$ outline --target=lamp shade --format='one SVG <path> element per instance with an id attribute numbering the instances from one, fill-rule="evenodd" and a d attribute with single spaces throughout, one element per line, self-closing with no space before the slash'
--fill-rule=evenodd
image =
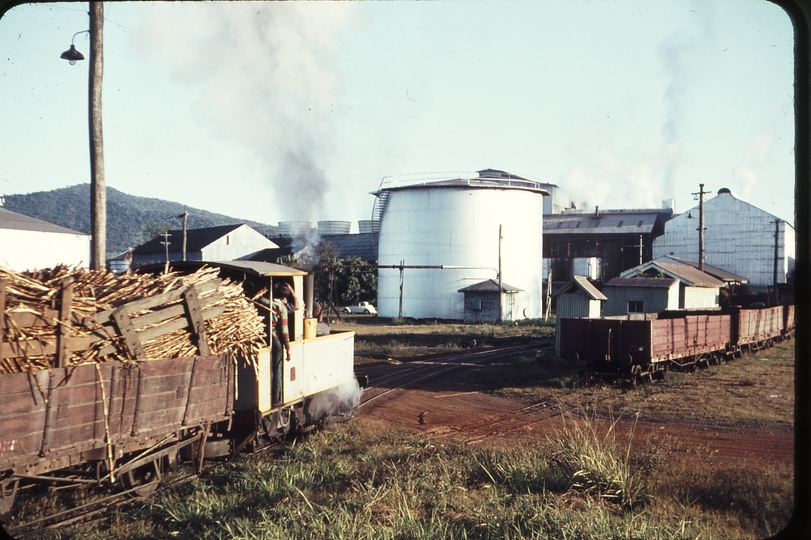
<path id="1" fill-rule="evenodd" d="M 75 64 L 76 61 L 80 60 L 84 60 L 84 56 L 80 52 L 76 50 L 74 45 L 72 43 L 70 49 L 66 51 L 61 54 L 60 58 L 68 60 L 71 64 Z"/>

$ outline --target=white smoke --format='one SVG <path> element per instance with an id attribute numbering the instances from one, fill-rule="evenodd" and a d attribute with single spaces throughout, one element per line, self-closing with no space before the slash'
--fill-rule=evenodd
<path id="1" fill-rule="evenodd" d="M 733 191 L 739 193 L 743 199 L 749 199 L 753 190 L 758 182 L 758 176 L 757 171 L 761 166 L 768 165 L 772 160 L 775 143 L 775 139 L 773 135 L 765 132 L 760 132 L 751 138 L 747 144 L 743 160 L 733 171 L 732 176 L 735 187 Z"/>
<path id="2" fill-rule="evenodd" d="M 661 130 L 663 141 L 662 153 L 663 163 L 663 197 L 676 198 L 677 169 L 682 164 L 684 157 L 682 150 L 683 125 L 685 117 L 685 110 L 695 102 L 691 100 L 692 79 L 702 62 L 702 50 L 713 42 L 714 34 L 714 24 L 715 14 L 711 5 L 705 2 L 693 2 L 690 8 L 696 22 L 687 28 L 681 29 L 662 40 L 658 50 L 666 76 L 663 97 L 665 112 Z"/>
<path id="3" fill-rule="evenodd" d="M 352 410 L 359 405 L 363 390 L 359 385 L 356 379 L 353 379 L 333 389 L 321 393 L 315 396 L 309 408 L 309 412 L 312 417 L 317 420 L 321 420 L 325 419 L 328 421 L 330 417 L 345 416 L 351 414 Z"/>
<path id="4" fill-rule="evenodd" d="M 194 111 L 201 121 L 221 137 L 238 143 L 254 154 L 258 166 L 275 196 L 271 204 L 281 214 L 278 219 L 310 220 L 314 212 L 323 206 L 329 185 L 325 172 L 334 150 L 332 114 L 343 92 L 337 73 L 332 67 L 340 51 L 340 32 L 350 27 L 352 4 L 281 2 L 215 2 L 211 3 L 158 3 L 144 12 L 147 19 L 140 25 L 147 30 L 138 35 L 139 46 L 167 64 L 172 76 L 188 85 Z"/>

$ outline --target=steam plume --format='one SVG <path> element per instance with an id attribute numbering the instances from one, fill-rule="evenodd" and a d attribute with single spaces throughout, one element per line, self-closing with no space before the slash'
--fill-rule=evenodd
<path id="1" fill-rule="evenodd" d="M 340 50 L 339 33 L 347 27 L 353 9 L 350 3 L 290 3 L 217 2 L 194 4 L 159 3 L 145 11 L 147 19 L 141 26 L 147 30 L 139 35 L 140 47 L 168 64 L 172 76 L 188 85 L 195 113 L 214 132 L 229 140 L 238 142 L 255 155 L 261 172 L 272 191 L 280 220 L 308 220 L 324 203 L 329 185 L 325 174 L 333 151 L 332 112 L 342 93 L 342 86 L 334 70 L 329 67 L 334 64 Z"/>

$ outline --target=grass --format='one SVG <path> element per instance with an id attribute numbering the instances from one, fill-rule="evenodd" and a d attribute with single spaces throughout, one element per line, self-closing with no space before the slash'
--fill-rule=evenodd
<path id="1" fill-rule="evenodd" d="M 404 359 L 435 354 L 454 352 L 475 347 L 487 347 L 495 344 L 518 343 L 537 338 L 554 337 L 555 321 L 531 320 L 523 321 L 519 324 L 474 324 L 446 323 L 438 321 L 401 321 L 392 323 L 391 321 L 365 318 L 361 319 L 347 317 L 331 326 L 335 329 L 356 331 L 355 346 L 356 362 L 360 364 L 374 361 L 381 358 Z"/>
<path id="2" fill-rule="evenodd" d="M 353 421 L 315 435 L 291 447 L 276 460 L 260 454 L 221 464 L 192 483 L 159 491 L 150 504 L 118 513 L 110 523 L 92 528 L 64 530 L 50 537 L 83 539 L 208 538 L 259 539 L 269 538 L 400 539 L 649 538 L 653 539 L 710 538 L 743 538 L 778 530 L 791 502 L 779 494 L 790 488 L 790 479 L 777 473 L 765 478 L 744 470 L 714 476 L 700 470 L 679 471 L 668 481 L 655 483 L 641 471 L 671 466 L 650 452 L 634 456 L 631 450 L 631 436 L 620 438 L 611 422 L 568 419 L 558 432 L 535 445 L 495 449 L 466 446 L 463 442 L 439 443 L 428 438 L 399 433 L 371 422 Z"/>
<path id="3" fill-rule="evenodd" d="M 671 539 L 764 537 L 778 532 L 789 519 L 792 507 L 793 472 L 790 464 L 714 463 L 700 455 L 701 449 L 688 449 L 694 459 L 674 459 L 685 453 L 680 441 L 665 437 L 643 439 L 632 429 L 617 430 L 619 420 L 671 420 L 785 427 L 793 424 L 793 382 L 794 341 L 694 373 L 669 372 L 663 381 L 635 388 L 610 385 L 575 388 L 572 383 L 579 367 L 547 353 L 530 354 L 477 368 L 476 380 L 487 391 L 528 401 L 550 397 L 573 410 L 550 435 L 517 445 L 479 446 L 397 432 L 370 421 L 354 420 L 297 442 L 276 458 L 257 454 L 221 463 L 194 482 L 170 489 L 163 486 L 148 504 L 117 512 L 111 520 L 93 528 L 63 530 L 42 534 L 42 538 L 120 538 L 129 540 L 152 538 L 338 538 L 401 539 L 636 538 Z M 369 327 L 353 323 L 359 348 L 369 355 L 433 354 L 468 347 L 462 340 L 525 339 L 549 335 L 548 326 L 477 326 L 430 324 Z"/>

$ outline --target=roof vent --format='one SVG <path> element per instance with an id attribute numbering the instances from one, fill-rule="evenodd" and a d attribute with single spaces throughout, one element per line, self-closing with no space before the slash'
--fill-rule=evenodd
<path id="1" fill-rule="evenodd" d="M 727 188 L 720 188 L 717 193 L 718 195 L 723 194 L 731 194 L 731 190 Z"/>

